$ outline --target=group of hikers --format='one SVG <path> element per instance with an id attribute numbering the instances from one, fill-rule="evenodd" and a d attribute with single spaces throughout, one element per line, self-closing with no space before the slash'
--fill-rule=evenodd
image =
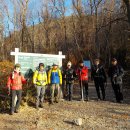
<path id="1" fill-rule="evenodd" d="M 67 91 L 66 98 L 70 101 L 72 101 L 73 97 L 73 87 L 75 79 L 78 79 L 81 92 L 81 99 L 88 101 L 89 101 L 88 86 L 88 81 L 89 77 L 88 72 L 88 67 L 85 66 L 83 61 L 80 61 L 78 65 L 77 69 L 73 69 L 72 65 L 73 64 L 69 61 L 66 66 L 66 68 L 61 71 L 58 66 L 57 64 L 53 64 L 51 69 L 47 72 L 46 72 L 44 63 L 39 63 L 38 69 L 36 69 L 33 75 L 33 85 L 36 89 L 36 109 L 39 109 L 39 107 L 43 108 L 44 104 L 44 97 L 47 86 L 49 86 L 50 92 L 50 102 L 51 104 L 58 103 L 60 98 L 62 83 L 63 82 L 65 83 Z M 21 73 L 20 71 L 21 65 L 19 64 L 15 64 L 14 69 L 14 71 L 9 75 L 7 84 L 8 92 L 11 98 L 10 110 L 10 114 L 12 115 L 19 112 L 19 107 L 21 102 L 22 94 L 22 84 L 26 83 L 27 81 Z M 97 100 L 106 100 L 105 87 L 105 83 L 107 82 L 107 78 L 105 70 L 102 64 L 100 64 L 100 59 L 94 59 L 94 64 L 91 69 L 91 79 L 94 80 L 96 90 L 97 94 Z M 113 64 L 109 68 L 107 73 L 110 78 L 112 86 L 116 99 L 117 102 L 120 103 L 123 101 L 122 86 L 122 76 L 124 75 L 124 71 L 122 67 L 118 64 L 117 58 L 113 58 L 111 62 Z M 15 104 L 15 98 L 17 95 L 17 100 Z M 101 89 L 101 93 L 100 95 L 100 91 Z"/>

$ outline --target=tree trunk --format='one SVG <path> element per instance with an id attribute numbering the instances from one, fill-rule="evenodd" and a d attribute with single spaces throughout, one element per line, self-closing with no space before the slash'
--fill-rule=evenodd
<path id="1" fill-rule="evenodd" d="M 130 44 L 129 46 L 130 40 L 130 0 L 123 0 L 126 6 L 127 10 L 127 16 L 129 25 L 128 34 L 128 42 L 127 46 L 128 44 L 127 49 L 127 50 L 126 54 L 127 52 L 126 56 L 127 55 L 126 59 L 128 63 L 127 64 L 128 69 L 130 69 L 130 57 L 129 59 L 130 55 Z"/>
<path id="2" fill-rule="evenodd" d="M 127 15 L 129 24 L 130 26 L 130 0 L 123 0 L 126 6 L 127 10 Z"/>

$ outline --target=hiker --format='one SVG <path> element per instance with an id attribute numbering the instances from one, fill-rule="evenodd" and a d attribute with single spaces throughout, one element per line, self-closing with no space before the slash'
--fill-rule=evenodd
<path id="1" fill-rule="evenodd" d="M 44 64 L 43 63 L 39 63 L 39 66 L 37 70 L 35 70 L 33 77 L 33 83 L 36 89 L 36 109 L 39 109 L 39 105 L 42 109 L 43 108 L 43 104 L 45 92 L 46 90 L 47 80 L 47 76 L 46 72 L 44 68 Z"/>
<path id="2" fill-rule="evenodd" d="M 108 72 L 108 76 L 109 76 L 111 80 L 112 88 L 113 88 L 116 99 L 116 100 L 118 103 L 122 103 L 123 101 L 122 86 L 122 78 L 124 74 L 124 70 L 123 69 L 118 63 L 117 59 L 115 58 L 113 58 L 111 62 L 112 64 L 109 68 Z"/>
<path id="3" fill-rule="evenodd" d="M 58 103 L 59 101 L 61 89 L 60 90 L 60 85 L 62 85 L 62 77 L 61 70 L 59 69 L 57 64 L 53 64 L 51 69 L 49 70 L 48 75 L 48 84 L 50 84 L 51 98 L 51 104 L 54 104 L 54 96 L 55 98 L 55 102 Z"/>
<path id="4" fill-rule="evenodd" d="M 85 101 L 84 100 L 84 96 L 86 99 L 86 101 L 89 101 L 88 92 L 88 68 L 85 66 L 83 61 L 80 61 L 79 64 L 79 68 L 77 69 L 77 73 L 79 80 L 80 87 L 81 93 L 81 100 Z"/>
<path id="5" fill-rule="evenodd" d="M 67 68 L 65 69 L 63 73 L 65 82 L 66 82 L 67 96 L 67 98 L 70 100 L 68 101 L 72 101 L 73 93 L 73 89 L 74 79 L 76 76 L 74 69 L 72 67 L 72 63 L 69 61 L 67 64 Z"/>
<path id="6" fill-rule="evenodd" d="M 94 61 L 94 65 L 92 67 L 91 73 L 91 77 L 94 81 L 97 94 L 98 98 L 98 102 L 100 100 L 105 100 L 105 84 L 107 80 L 105 71 L 103 65 L 100 64 L 100 59 L 95 59 Z M 100 93 L 100 92 L 100 88 L 102 93 L 102 99 Z"/>
<path id="7" fill-rule="evenodd" d="M 21 73 L 20 71 L 21 65 L 19 64 L 15 64 L 14 69 L 14 70 L 10 75 L 8 78 L 7 85 L 8 90 L 8 94 L 11 96 L 11 100 L 10 109 L 11 110 L 10 113 L 12 115 L 15 113 L 13 112 L 18 113 L 19 111 L 19 107 L 21 102 L 22 94 L 22 84 L 26 83 L 26 79 L 24 77 Z M 15 104 L 15 101 L 17 95 L 17 100 Z"/>

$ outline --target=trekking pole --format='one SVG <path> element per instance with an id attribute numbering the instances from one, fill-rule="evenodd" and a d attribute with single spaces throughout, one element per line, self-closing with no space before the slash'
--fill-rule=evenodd
<path id="1" fill-rule="evenodd" d="M 81 93 L 82 99 L 80 100 L 84 101 L 84 94 L 82 81 L 81 74 L 81 70 L 80 73 L 80 78 L 81 84 L 80 82 L 81 88 Z"/>
<path id="2" fill-rule="evenodd" d="M 81 91 L 82 95 L 82 101 L 84 101 L 84 94 L 83 90 L 82 79 L 81 81 L 81 89 L 82 93 Z"/>

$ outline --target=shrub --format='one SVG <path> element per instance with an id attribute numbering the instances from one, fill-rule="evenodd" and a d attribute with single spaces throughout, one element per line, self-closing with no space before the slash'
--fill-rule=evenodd
<path id="1" fill-rule="evenodd" d="M 4 62 L 0 62 L 0 89 L 4 89 L 2 88 L 6 87 L 8 77 L 13 70 L 14 64 L 12 62 L 6 61 L 2 61 Z"/>
<path id="2" fill-rule="evenodd" d="M 12 62 L 6 61 L 2 61 L 4 62 L 0 62 L 0 108 L 2 109 L 6 109 L 7 106 L 9 106 L 9 99 L 8 101 L 9 98 L 7 94 L 7 91 L 6 86 L 8 77 L 13 70 L 14 64 Z"/>

